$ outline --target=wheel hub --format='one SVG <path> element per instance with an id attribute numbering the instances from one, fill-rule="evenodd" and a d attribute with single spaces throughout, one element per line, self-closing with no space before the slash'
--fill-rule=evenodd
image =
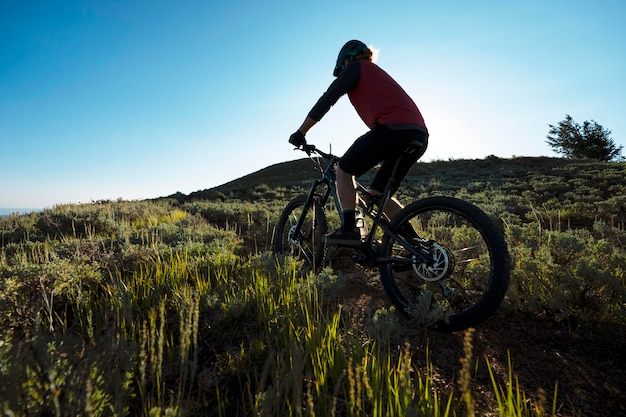
<path id="1" fill-rule="evenodd" d="M 288 241 L 291 246 L 299 246 L 299 239 L 296 239 L 295 233 L 296 225 L 295 225 L 291 227 L 288 233 Z"/>

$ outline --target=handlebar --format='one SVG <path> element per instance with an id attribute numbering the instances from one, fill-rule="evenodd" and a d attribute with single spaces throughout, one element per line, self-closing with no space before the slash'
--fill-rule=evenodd
<path id="1" fill-rule="evenodd" d="M 326 159 L 332 160 L 336 160 L 340 158 L 332 154 L 322 151 L 312 144 L 306 144 L 301 147 L 297 147 L 293 149 L 298 150 L 300 150 L 306 153 L 309 157 L 314 153 L 319 155 Z"/>

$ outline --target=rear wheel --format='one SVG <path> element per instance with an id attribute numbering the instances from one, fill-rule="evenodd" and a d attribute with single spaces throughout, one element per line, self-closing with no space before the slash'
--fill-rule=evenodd
<path id="1" fill-rule="evenodd" d="M 385 233 L 381 247 L 380 258 L 388 260 L 380 264 L 381 278 L 386 291 L 393 302 L 404 314 L 422 321 L 433 327 L 449 331 L 459 331 L 478 324 L 494 313 L 502 301 L 508 288 L 510 269 L 509 255 L 503 233 L 487 215 L 474 205 L 451 197 L 433 197 L 418 201 L 404 208 L 393 220 L 390 227 L 406 239 L 410 239 L 414 247 L 420 247 L 421 251 L 428 254 L 428 262 L 421 262 L 396 240 Z M 420 239 L 414 239 L 416 233 Z"/>
<path id="2" fill-rule="evenodd" d="M 305 206 L 307 196 L 301 196 L 294 199 L 286 206 L 281 215 L 276 231 L 274 246 L 275 253 L 282 255 L 288 255 L 303 260 L 307 268 L 316 273 L 323 265 L 325 254 L 325 243 L 323 237 L 327 234 L 328 226 L 326 215 L 318 198 L 314 197 L 311 206 Z M 304 215 L 303 224 L 297 232 L 296 228 L 300 214 Z"/>

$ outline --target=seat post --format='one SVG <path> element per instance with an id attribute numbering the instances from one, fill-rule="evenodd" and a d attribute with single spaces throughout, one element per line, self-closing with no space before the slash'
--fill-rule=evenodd
<path id="1" fill-rule="evenodd" d="M 397 180 L 396 175 L 399 165 L 403 156 L 414 152 L 424 147 L 424 142 L 420 140 L 413 140 L 407 144 L 406 148 L 397 156 L 392 172 L 386 186 L 383 194 L 383 198 L 381 203 L 379 217 L 382 215 L 383 209 L 392 195 L 392 191 L 395 189 Z"/>

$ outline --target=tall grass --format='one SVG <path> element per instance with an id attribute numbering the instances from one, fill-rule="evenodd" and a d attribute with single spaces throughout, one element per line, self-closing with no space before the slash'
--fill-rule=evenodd
<path id="1" fill-rule="evenodd" d="M 272 229 L 284 202 L 271 200 L 290 191 L 251 186 L 254 202 L 228 200 L 224 194 L 215 201 L 100 202 L 88 205 L 62 205 L 38 214 L 2 218 L 0 258 L 0 408 L 5 415 L 27 415 L 261 416 L 454 416 L 477 415 L 485 410 L 494 415 L 536 416 L 557 415 L 557 389 L 548 380 L 545 393 L 554 389 L 553 400 L 526 395 L 509 358 L 507 373 L 503 378 L 488 365 L 494 401 L 479 405 L 474 387 L 475 370 L 482 358 L 474 358 L 472 332 L 466 334 L 457 380 L 450 380 L 446 391 L 438 389 L 433 362 L 419 368 L 414 362 L 416 346 L 395 342 L 404 330 L 393 309 L 377 309 L 360 326 L 350 312 L 326 301 L 343 283 L 329 268 L 317 275 L 303 275 L 296 259 L 276 260 L 268 251 Z M 475 181 L 456 192 L 492 208 L 503 219 L 514 263 L 512 282 L 504 307 L 591 327 L 600 321 L 623 327 L 625 320 L 625 235 L 617 187 L 611 188 L 614 195 L 593 207 L 594 221 L 582 217 L 589 201 L 576 202 L 569 211 L 557 206 L 547 193 L 560 183 L 548 180 L 543 187 L 506 193 L 484 184 L 493 177 L 476 175 Z M 415 188 L 426 194 L 433 182 L 453 189 L 449 182 L 434 176 Z M 404 188 L 404 198 L 414 198 L 416 193 Z M 532 208 L 524 209 L 524 198 L 532 199 Z"/>
<path id="2" fill-rule="evenodd" d="M 168 257 L 156 257 L 151 263 L 132 272 L 110 271 L 92 277 L 98 284 L 69 292 L 57 270 L 46 290 L 41 284 L 34 288 L 22 288 L 22 292 L 41 297 L 40 308 L 31 310 L 34 321 L 20 322 L 15 331 L 5 333 L 0 350 L 0 368 L 3 381 L 2 395 L 4 412 L 16 415 L 48 414 L 55 415 L 274 415 L 278 416 L 323 415 L 400 415 L 445 416 L 454 414 L 452 393 L 446 397 L 434 391 L 431 371 L 423 372 L 412 365 L 412 346 L 396 350 L 344 328 L 342 310 L 324 308 L 321 300 L 327 288 L 319 287 L 320 280 L 312 276 L 301 276 L 299 264 L 291 260 L 277 264 L 267 254 L 244 262 L 241 258 L 217 255 L 206 264 L 183 254 L 173 254 Z M 87 275 L 72 261 L 60 263 L 75 273 L 77 287 Z M 332 285 L 333 276 L 324 280 Z M 20 269 L 12 272 L 24 277 Z"/>
<path id="3" fill-rule="evenodd" d="M 504 383 L 498 382 L 495 376 L 492 368 L 487 360 L 487 365 L 496 399 L 498 412 L 500 416 L 512 417 L 527 416 L 536 416 L 538 417 L 548 415 L 553 416 L 557 415 L 557 401 L 558 383 L 555 385 L 553 399 L 551 404 L 547 404 L 547 398 L 543 389 L 540 390 L 540 394 L 537 401 L 533 402 L 528 398 L 521 385 L 518 379 L 513 372 L 513 367 L 509 354 L 508 359 L 508 378 Z"/>

